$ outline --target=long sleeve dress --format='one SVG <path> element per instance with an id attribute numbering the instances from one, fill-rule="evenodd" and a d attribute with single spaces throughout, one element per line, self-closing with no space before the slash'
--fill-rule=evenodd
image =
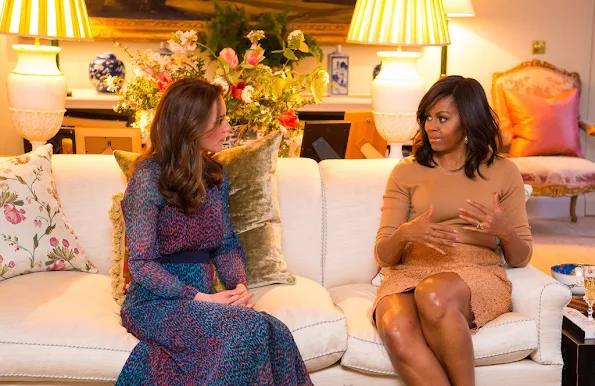
<path id="1" fill-rule="evenodd" d="M 122 204 L 126 227 L 126 242 L 129 253 L 129 265 L 132 281 L 121 311 L 123 326 L 140 340 L 128 359 L 117 381 L 118 385 L 312 385 L 289 328 L 273 316 L 244 307 L 203 302 L 193 300 L 197 292 L 212 293 L 211 287 L 213 274 L 209 264 L 195 263 L 161 263 L 161 256 L 184 251 L 208 250 L 219 275 L 228 289 L 234 289 L 238 283 L 246 283 L 244 263 L 245 255 L 229 219 L 228 202 L 229 181 L 225 172 L 222 187 L 208 188 L 204 204 L 196 213 L 187 214 L 166 202 L 159 190 L 160 166 L 156 160 L 150 159 L 139 163 L 130 179 Z"/>
<path id="2" fill-rule="evenodd" d="M 470 225 L 459 217 L 459 207 L 474 210 L 465 200 L 469 199 L 493 209 L 493 194 L 498 193 L 500 207 L 519 236 L 531 246 L 532 240 L 525 207 L 525 194 L 521 174 L 513 162 L 506 159 L 496 159 L 490 167 L 482 163 L 480 171 L 485 178 L 478 176 L 474 180 L 467 177 L 463 170 L 449 171 L 438 165 L 433 168 L 422 166 L 409 156 L 396 165 L 388 180 L 383 202 L 380 226 L 377 235 L 376 244 L 389 237 L 404 223 L 413 220 L 428 210 L 430 204 L 434 204 L 435 211 L 431 221 L 455 227 L 458 231 L 457 235 L 462 241 L 455 247 L 439 246 L 446 252 L 445 256 L 423 244 L 409 243 L 403 251 L 401 261 L 388 269 L 378 291 L 374 309 L 383 297 L 408 291 L 416 287 L 425 278 L 441 272 L 455 272 L 471 289 L 471 307 L 477 328 L 511 309 L 511 285 L 500 263 L 500 258 L 496 252 L 496 237 L 462 229 Z M 376 253 L 376 258 L 379 264 L 386 266 Z"/>

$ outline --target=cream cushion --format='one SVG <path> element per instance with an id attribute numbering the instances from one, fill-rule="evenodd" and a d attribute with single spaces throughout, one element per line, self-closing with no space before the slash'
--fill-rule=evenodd
<path id="1" fill-rule="evenodd" d="M 372 322 L 372 307 L 376 294 L 376 287 L 369 284 L 351 284 L 330 289 L 332 299 L 345 315 L 347 320 L 348 340 L 347 349 L 341 360 L 341 365 L 358 370 L 376 374 L 395 375 L 396 373 L 391 363 L 387 352 Z M 473 343 L 476 362 L 476 366 L 499 364 L 517 361 L 526 357 L 537 348 L 537 326 L 533 319 L 511 312 L 502 315 L 486 324 L 473 335 Z"/>
<path id="2" fill-rule="evenodd" d="M 2 283 L 2 307 L 4 311 L 0 313 L 0 373 L 3 377 L 17 374 L 27 377 L 35 377 L 88 380 L 115 380 L 138 340 L 121 326 L 120 309 L 111 296 L 110 278 L 106 276 L 67 271 L 57 272 L 43 272 L 13 278 Z"/>
<path id="3" fill-rule="evenodd" d="M 252 289 L 255 294 L 255 310 L 266 312 L 282 321 L 292 332 L 294 339 L 309 372 L 315 371 L 329 366 L 338 361 L 346 350 L 347 344 L 347 328 L 344 315 L 335 307 L 327 290 L 314 281 L 300 276 L 296 276 L 296 283 L 292 285 L 274 285 Z"/>

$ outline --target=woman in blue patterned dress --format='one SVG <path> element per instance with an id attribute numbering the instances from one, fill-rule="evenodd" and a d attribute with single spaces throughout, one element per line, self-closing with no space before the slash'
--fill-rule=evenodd
<path id="1" fill-rule="evenodd" d="M 118 385 L 312 385 L 304 364 L 291 333 L 283 323 L 268 314 L 254 311 L 248 301 L 252 295 L 246 290 L 245 255 L 231 224 L 228 209 L 229 182 L 225 169 L 209 155 L 221 150 L 225 138 L 230 129 L 220 88 L 198 79 L 184 79 L 170 85 L 159 102 L 151 129 L 151 148 L 139 160 L 128 185 L 122 205 L 126 224 L 126 235 L 132 281 L 121 311 L 123 326 L 140 340 L 128 359 L 117 381 Z M 211 261 L 228 290 L 213 294 L 211 287 L 213 275 Z"/>

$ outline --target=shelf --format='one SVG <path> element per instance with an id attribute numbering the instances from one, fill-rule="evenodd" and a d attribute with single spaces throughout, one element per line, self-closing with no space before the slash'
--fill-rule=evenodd
<path id="1" fill-rule="evenodd" d="M 297 111 L 307 112 L 333 112 L 356 111 L 370 111 L 372 107 L 371 98 L 366 94 L 361 96 L 341 96 L 323 97 L 323 103 L 315 105 L 307 105 Z M 72 96 L 67 97 L 66 104 L 66 109 L 92 109 L 113 110 L 113 106 L 119 101 L 119 96 L 109 93 L 100 93 L 93 89 L 72 89 Z"/>

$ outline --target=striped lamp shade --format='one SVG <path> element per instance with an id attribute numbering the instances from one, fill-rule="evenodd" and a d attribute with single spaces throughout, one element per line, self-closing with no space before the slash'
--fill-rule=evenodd
<path id="1" fill-rule="evenodd" d="M 450 40 L 445 13 L 442 0 L 358 0 L 355 7 L 346 42 L 354 43 L 399 46 L 442 46 L 450 44 Z"/>
<path id="2" fill-rule="evenodd" d="M 9 34 L 14 34 L 27 37 L 67 40 L 92 40 L 92 35 L 86 7 L 84 0 L 0 0 L 0 33 Z"/>

